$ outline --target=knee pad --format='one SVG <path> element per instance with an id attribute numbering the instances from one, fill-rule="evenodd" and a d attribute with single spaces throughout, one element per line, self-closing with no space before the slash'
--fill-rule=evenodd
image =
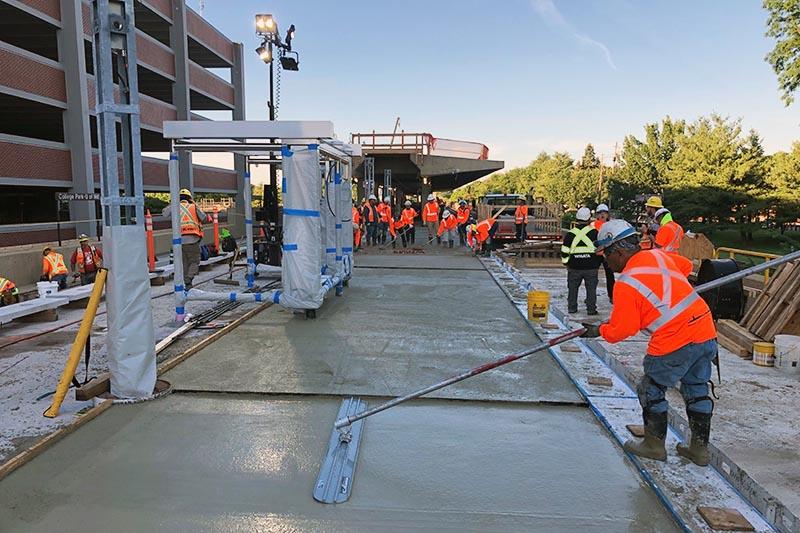
<path id="1" fill-rule="evenodd" d="M 636 390 L 639 401 L 644 413 L 651 411 L 653 407 L 661 404 L 662 403 L 666 403 L 666 399 L 663 397 L 666 391 L 666 388 L 653 381 L 648 375 L 644 375 L 638 385 Z M 652 400 L 647 398 L 647 390 L 651 385 L 660 390 L 662 395 L 661 399 Z"/>

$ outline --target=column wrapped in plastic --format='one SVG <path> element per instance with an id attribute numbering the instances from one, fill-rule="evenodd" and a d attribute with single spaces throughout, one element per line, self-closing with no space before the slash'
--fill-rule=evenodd
<path id="1" fill-rule="evenodd" d="M 323 189 L 320 198 L 319 208 L 320 216 L 320 241 L 318 244 L 318 248 L 320 256 L 321 266 L 321 274 L 329 274 L 327 266 L 327 253 L 326 248 L 327 234 L 327 230 L 329 223 L 329 214 L 326 205 L 327 185 L 324 180 L 324 173 L 321 173 L 320 179 Z"/>
<path id="2" fill-rule="evenodd" d="M 351 169 L 351 165 L 342 165 L 342 170 L 340 188 L 340 201 L 342 217 L 342 223 L 341 238 L 344 275 L 345 279 L 349 278 L 352 274 L 353 262 L 353 249 L 354 245 L 353 238 L 352 207 L 353 207 L 352 190 L 352 182 L 350 173 Z"/>
<path id="3" fill-rule="evenodd" d="M 326 196 L 323 200 L 321 209 L 323 210 L 325 222 L 324 235 L 324 245 L 326 272 L 327 275 L 334 275 L 337 271 L 336 259 L 337 253 L 335 242 L 335 229 L 336 219 L 335 214 L 337 207 L 335 201 L 335 192 L 332 172 L 326 174 L 325 189 Z"/>
<path id="4" fill-rule="evenodd" d="M 319 152 L 315 145 L 308 147 L 283 148 L 283 244 L 282 276 L 283 290 L 279 297 L 281 305 L 301 309 L 317 309 L 321 306 L 323 297 L 320 293 L 321 257 L 320 253 L 321 233 L 320 207 Z"/>
<path id="5" fill-rule="evenodd" d="M 144 226 L 140 225 L 104 227 L 104 262 L 109 271 L 106 294 L 107 320 L 108 327 L 107 338 L 108 364 L 111 376 L 110 385 L 111 393 L 120 398 L 144 398 L 152 395 L 156 380 L 156 359 L 149 277 L 147 267 Z"/>

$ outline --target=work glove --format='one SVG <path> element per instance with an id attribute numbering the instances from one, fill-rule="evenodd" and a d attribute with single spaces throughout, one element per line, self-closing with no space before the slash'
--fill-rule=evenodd
<path id="1" fill-rule="evenodd" d="M 581 322 L 581 326 L 587 330 L 583 334 L 579 335 L 583 338 L 596 338 L 600 336 L 600 324 L 591 323 L 587 322 Z"/>

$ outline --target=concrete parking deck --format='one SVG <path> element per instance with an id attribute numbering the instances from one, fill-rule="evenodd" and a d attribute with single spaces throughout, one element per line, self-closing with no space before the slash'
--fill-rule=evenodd
<path id="1" fill-rule="evenodd" d="M 318 504 L 310 497 L 340 400 L 344 394 L 374 395 L 369 403 L 428 384 L 489 359 L 536 344 L 537 339 L 479 262 L 460 253 L 431 251 L 424 255 L 357 255 L 357 269 L 343 298 L 329 297 L 314 321 L 273 307 L 177 367 L 167 376 L 179 392 L 153 403 L 115 407 L 0 482 L 0 531 L 182 530 L 187 531 L 434 531 L 677 531 L 675 523 L 583 402 L 569 381 L 546 352 L 439 392 L 442 399 L 420 399 L 367 420 L 351 501 L 337 506 Z"/>

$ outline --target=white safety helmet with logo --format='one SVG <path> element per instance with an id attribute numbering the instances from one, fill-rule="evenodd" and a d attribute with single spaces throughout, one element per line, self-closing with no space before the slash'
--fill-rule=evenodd
<path id="1" fill-rule="evenodd" d="M 384 203 L 389 203 L 391 200 L 392 199 L 388 196 L 384 197 Z"/>
<path id="2" fill-rule="evenodd" d="M 603 203 L 602 203 L 598 205 L 595 210 L 596 213 L 609 212 L 609 209 L 607 205 Z"/>
<path id="3" fill-rule="evenodd" d="M 449 210 L 447 209 L 445 209 L 442 216 L 443 218 L 447 218 L 451 216 L 451 214 Z"/>
<path id="4" fill-rule="evenodd" d="M 631 236 L 637 235 L 635 228 L 630 224 L 624 220 L 616 219 L 604 223 L 598 233 L 598 237 L 594 244 L 598 251 L 606 249 L 613 244 L 619 241 L 627 238 Z"/>
<path id="5" fill-rule="evenodd" d="M 369 195 L 368 199 L 371 200 L 377 200 L 376 196 L 374 194 L 370 194 L 372 195 Z"/>
<path id="6" fill-rule="evenodd" d="M 406 200 L 404 204 L 404 205 L 408 207 L 412 206 L 412 202 L 410 200 Z"/>
<path id="7" fill-rule="evenodd" d="M 427 196 L 427 200 L 430 201 L 434 200 L 435 198 L 436 197 L 432 194 L 430 194 Z"/>
<path id="8" fill-rule="evenodd" d="M 584 222 L 589 220 L 591 216 L 591 211 L 586 207 L 581 207 L 581 208 L 577 210 L 576 216 L 576 220 Z"/>
<path id="9" fill-rule="evenodd" d="M 670 212 L 669 209 L 661 207 L 654 214 L 655 219 L 657 220 L 664 215 Z"/>

